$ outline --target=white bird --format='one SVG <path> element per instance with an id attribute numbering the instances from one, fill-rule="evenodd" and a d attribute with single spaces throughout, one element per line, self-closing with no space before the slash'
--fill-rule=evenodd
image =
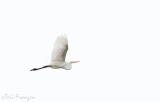
<path id="1" fill-rule="evenodd" d="M 68 70 L 70 70 L 72 67 L 72 63 L 76 63 L 81 61 L 72 61 L 66 62 L 65 60 L 68 49 L 68 40 L 66 35 L 60 35 L 62 36 L 58 36 L 54 44 L 54 46 L 51 57 L 51 63 L 48 65 L 46 65 L 40 68 L 34 68 L 29 71 L 35 71 L 41 69 L 51 67 L 49 68 L 57 69 L 62 68 Z"/>

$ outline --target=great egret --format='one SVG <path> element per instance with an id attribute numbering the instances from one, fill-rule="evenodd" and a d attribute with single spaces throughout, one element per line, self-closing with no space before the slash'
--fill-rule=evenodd
<path id="1" fill-rule="evenodd" d="M 40 68 L 34 68 L 29 71 L 35 71 L 41 69 L 50 67 L 54 69 L 58 69 L 61 68 L 68 70 L 70 70 L 72 67 L 72 63 L 76 63 L 80 61 L 72 61 L 66 62 L 65 59 L 68 49 L 68 40 L 66 35 L 60 35 L 62 36 L 58 36 L 54 44 L 54 46 L 51 57 L 51 63 L 48 65 L 46 65 Z"/>

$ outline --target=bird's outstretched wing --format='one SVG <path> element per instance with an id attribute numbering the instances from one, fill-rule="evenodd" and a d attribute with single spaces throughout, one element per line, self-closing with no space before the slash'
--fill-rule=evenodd
<path id="1" fill-rule="evenodd" d="M 51 57 L 51 60 L 52 62 L 57 61 L 65 61 L 66 54 L 68 50 L 68 42 L 67 37 L 64 33 L 64 35 L 58 36 L 55 42 Z"/>

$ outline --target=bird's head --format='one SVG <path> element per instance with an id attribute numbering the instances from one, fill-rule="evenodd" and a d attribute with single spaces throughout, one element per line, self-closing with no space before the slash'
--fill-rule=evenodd
<path id="1" fill-rule="evenodd" d="M 71 63 L 77 63 L 81 61 L 79 61 L 71 61 Z"/>

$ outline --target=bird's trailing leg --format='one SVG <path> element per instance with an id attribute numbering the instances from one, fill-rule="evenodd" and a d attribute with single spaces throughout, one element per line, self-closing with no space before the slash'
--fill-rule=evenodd
<path id="1" fill-rule="evenodd" d="M 40 68 L 34 68 L 29 71 L 34 71 L 45 68 L 50 67 L 51 67 L 51 65 L 47 65 L 45 66 L 44 66 Z"/>

